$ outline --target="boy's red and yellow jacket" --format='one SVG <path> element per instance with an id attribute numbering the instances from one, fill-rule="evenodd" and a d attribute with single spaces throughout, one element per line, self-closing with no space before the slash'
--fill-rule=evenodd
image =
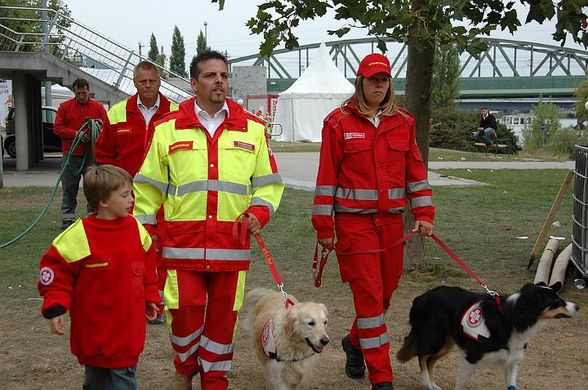
<path id="1" fill-rule="evenodd" d="M 320 158 L 313 205 L 312 222 L 317 234 L 317 239 L 334 237 L 334 213 L 348 213 L 358 215 L 403 213 L 410 204 L 415 220 L 433 222 L 435 211 L 432 201 L 432 190 L 427 180 L 427 172 L 417 145 L 414 118 L 406 111 L 400 110 L 391 116 L 381 116 L 379 126 L 375 127 L 366 117 L 359 112 L 353 103 L 349 102 L 344 106 L 336 109 L 328 115 L 324 122 Z"/>
<path id="2" fill-rule="evenodd" d="M 158 303 L 160 299 L 157 289 L 157 280 L 155 268 L 155 254 L 149 234 L 133 216 L 129 216 L 112 220 L 99 219 L 92 215 L 84 219 L 78 220 L 55 239 L 40 261 L 39 292 L 43 296 L 42 315 L 47 318 L 52 318 L 69 311 L 71 320 L 70 341 L 72 353 L 77 356 L 80 364 L 106 368 L 121 368 L 135 365 L 144 347 L 146 327 L 146 302 Z"/>

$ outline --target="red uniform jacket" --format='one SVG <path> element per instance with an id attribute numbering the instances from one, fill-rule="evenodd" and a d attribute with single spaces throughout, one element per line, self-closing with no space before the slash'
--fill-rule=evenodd
<path id="1" fill-rule="evenodd" d="M 95 155 L 96 161 L 100 164 L 110 164 L 123 168 L 133 177 L 138 171 L 143 161 L 144 157 L 152 138 L 154 129 L 154 123 L 170 111 L 170 101 L 160 93 L 160 103 L 159 107 L 151 119 L 149 124 L 146 124 L 143 116 L 137 105 L 137 93 L 127 100 L 120 102 L 111 108 L 111 112 L 114 110 L 126 110 L 126 121 L 111 124 L 110 121 L 106 122 L 102 132 L 95 146 Z"/>
<path id="2" fill-rule="evenodd" d="M 43 298 L 42 313 L 45 318 L 53 318 L 70 310 L 71 324 L 70 344 L 72 353 L 77 356 L 80 364 L 106 368 L 121 368 L 135 365 L 144 347 L 146 328 L 146 302 L 156 303 L 160 301 L 156 283 L 155 262 L 155 253 L 148 234 L 132 215 L 114 220 L 97 219 L 93 214 L 78 221 L 56 238 L 41 260 L 38 288 Z"/>
<path id="3" fill-rule="evenodd" d="M 105 124 L 107 120 L 107 115 L 103 105 L 94 99 L 90 98 L 86 104 L 79 104 L 74 98 L 64 102 L 59 106 L 56 117 L 53 129 L 54 134 L 60 137 L 62 141 L 62 151 L 64 155 L 68 154 L 77 131 L 81 128 L 88 118 L 93 119 L 100 119 Z M 80 142 L 77 146 L 74 152 L 74 156 L 83 156 L 91 152 L 91 142 L 82 143 Z"/>
<path id="4" fill-rule="evenodd" d="M 336 109 L 328 115 L 324 122 L 322 141 L 312 217 L 312 222 L 317 232 L 317 238 L 329 238 L 334 236 L 333 213 L 342 212 L 360 215 L 404 212 L 409 202 L 415 219 L 433 223 L 434 209 L 432 202 L 432 191 L 427 179 L 427 172 L 416 142 L 414 119 L 408 112 L 401 110 L 391 116 L 380 116 L 380 125 L 376 128 L 365 116 L 358 112 L 353 103 L 348 103 L 344 106 Z"/>

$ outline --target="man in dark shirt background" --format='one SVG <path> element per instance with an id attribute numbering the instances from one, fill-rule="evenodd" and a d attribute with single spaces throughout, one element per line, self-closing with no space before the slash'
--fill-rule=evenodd
<path id="1" fill-rule="evenodd" d="M 481 118 L 477 133 L 475 135 L 475 140 L 480 142 L 484 142 L 488 146 L 492 146 L 496 138 L 496 134 L 497 124 L 496 119 L 493 114 L 490 113 L 487 107 L 484 107 L 480 109 Z"/>

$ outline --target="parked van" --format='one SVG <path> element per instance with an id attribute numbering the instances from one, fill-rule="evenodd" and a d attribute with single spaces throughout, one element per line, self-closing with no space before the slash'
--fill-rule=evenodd
<path id="1" fill-rule="evenodd" d="M 42 122 L 43 152 L 61 152 L 61 138 L 57 136 L 53 133 L 53 126 L 55 121 L 57 110 L 55 107 L 47 106 L 42 106 Z M 12 107 L 7 114 L 6 119 L 6 137 L 3 141 L 2 155 L 4 155 L 4 149 L 11 157 L 16 158 L 16 143 L 14 114 L 14 110 Z"/>

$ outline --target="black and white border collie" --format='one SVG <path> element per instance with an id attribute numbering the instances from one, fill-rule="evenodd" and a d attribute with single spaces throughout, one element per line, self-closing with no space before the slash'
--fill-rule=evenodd
<path id="1" fill-rule="evenodd" d="M 430 390 L 441 390 L 433 381 L 433 366 L 443 357 L 449 353 L 455 344 L 463 351 L 463 357 L 460 361 L 455 387 L 456 390 L 465 389 L 470 378 L 478 364 L 490 364 L 500 370 L 507 383 L 507 390 L 515 390 L 518 367 L 524 356 L 527 343 L 539 330 L 543 322 L 550 319 L 569 318 L 579 310 L 579 305 L 561 299 L 556 292 L 562 287 L 560 282 L 548 287 L 543 282 L 537 285 L 527 284 L 518 292 L 498 299 L 486 294 L 475 293 L 456 287 L 441 286 L 433 289 L 415 298 L 410 312 L 410 331 L 397 355 L 398 360 L 405 363 L 417 355 L 424 386 Z"/>

